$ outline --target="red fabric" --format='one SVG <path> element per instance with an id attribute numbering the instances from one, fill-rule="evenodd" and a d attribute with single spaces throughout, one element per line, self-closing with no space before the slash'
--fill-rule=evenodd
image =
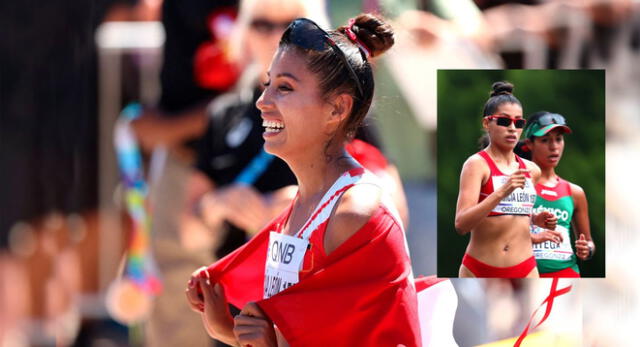
<path id="1" fill-rule="evenodd" d="M 536 266 L 536 262 L 534 257 L 532 256 L 519 264 L 508 267 L 498 267 L 492 266 L 480 261 L 465 253 L 462 262 L 463 265 L 468 269 L 477 277 L 506 278 L 525 278 Z"/>
<path id="2" fill-rule="evenodd" d="M 301 273 L 300 282 L 266 300 L 262 300 L 266 253 L 268 244 L 269 231 L 274 230 L 284 221 L 288 211 L 277 218 L 244 246 L 208 268 L 213 281 L 223 284 L 228 301 L 241 309 L 248 301 L 255 301 L 271 319 L 292 346 L 396 346 L 401 344 L 407 346 L 420 346 L 420 339 L 416 292 L 410 280 L 411 270 L 402 229 L 385 207 L 380 207 L 363 227 L 322 261 L 315 263 L 308 273 Z"/>
<path id="3" fill-rule="evenodd" d="M 238 79 L 240 72 L 235 63 L 230 60 L 226 51 L 221 43 L 217 41 L 208 41 L 201 44 L 197 49 L 194 56 L 194 76 L 198 85 L 204 88 L 226 91 L 232 87 Z"/>
<path id="4" fill-rule="evenodd" d="M 351 156 L 367 169 L 375 174 L 376 174 L 387 169 L 388 163 L 387 159 L 384 156 L 377 148 L 372 145 L 358 139 L 355 139 L 347 144 L 346 149 Z"/>
<path id="5" fill-rule="evenodd" d="M 540 277 L 547 278 L 581 278 L 580 274 L 571 268 L 570 267 L 559 271 L 547 273 L 540 273 Z"/>
<path id="6" fill-rule="evenodd" d="M 505 176 L 505 174 L 496 166 L 494 162 L 486 151 L 483 150 L 477 153 L 487 162 L 490 169 L 490 176 L 486 183 L 481 187 L 481 193 L 479 197 L 478 202 L 482 201 L 494 191 L 493 182 L 491 177 L 496 176 Z M 519 164 L 519 169 L 526 169 L 526 165 L 522 159 L 518 156 L 514 154 L 515 157 Z M 499 216 L 504 214 L 492 211 L 487 215 L 492 216 Z M 529 172 L 525 172 L 525 177 L 531 178 Z"/>
<path id="7" fill-rule="evenodd" d="M 231 88 L 237 81 L 241 72 L 239 68 L 231 58 L 229 52 L 230 29 L 235 21 L 238 13 L 234 7 L 223 7 L 210 14 L 207 23 L 211 33 L 211 39 L 200 44 L 195 53 L 193 62 L 194 70 L 194 77 L 199 86 L 204 88 L 225 91 Z"/>
<path id="8" fill-rule="evenodd" d="M 436 275 L 430 275 L 432 276 L 420 277 L 415 279 L 416 292 L 420 292 L 440 282 L 448 280 L 448 278 L 437 278 Z"/>
<path id="9" fill-rule="evenodd" d="M 559 177 L 558 176 L 558 181 L 555 187 L 549 187 L 545 185 L 539 184 L 535 184 L 536 193 L 543 198 L 548 201 L 555 201 L 559 199 L 567 196 L 571 196 L 571 188 L 570 183 L 566 181 Z M 548 191 L 552 191 L 556 193 L 556 195 L 549 194 L 545 193 Z"/>

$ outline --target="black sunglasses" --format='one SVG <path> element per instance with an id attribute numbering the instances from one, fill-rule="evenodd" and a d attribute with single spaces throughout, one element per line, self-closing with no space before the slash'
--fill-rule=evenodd
<path id="1" fill-rule="evenodd" d="M 505 127 L 509 127 L 513 122 L 516 128 L 520 129 L 524 127 L 526 123 L 526 120 L 522 118 L 513 118 L 509 116 L 503 115 L 491 115 L 485 117 L 489 120 L 495 119 L 497 125 Z"/>
<path id="2" fill-rule="evenodd" d="M 281 42 L 287 43 L 291 43 L 302 48 L 317 51 L 324 51 L 329 46 L 340 58 L 348 70 L 350 75 L 355 82 L 360 97 L 364 98 L 363 88 L 357 75 L 349 63 L 344 53 L 330 37 L 328 33 L 321 28 L 314 22 L 305 18 L 298 18 L 289 25 L 282 37 Z"/>
<path id="3" fill-rule="evenodd" d="M 553 124 L 566 125 L 566 121 L 564 117 L 563 116 L 558 114 L 550 113 L 551 114 L 546 114 L 538 118 L 535 122 L 536 123 L 543 127 L 549 125 Z"/>
<path id="4" fill-rule="evenodd" d="M 281 30 L 284 31 L 290 25 L 291 21 L 275 22 L 267 19 L 261 18 L 256 18 L 250 22 L 250 27 L 257 32 L 265 34 L 269 34 L 277 30 Z"/>

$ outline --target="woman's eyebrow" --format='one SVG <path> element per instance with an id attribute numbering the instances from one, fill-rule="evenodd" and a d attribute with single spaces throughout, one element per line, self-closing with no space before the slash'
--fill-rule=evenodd
<path id="1" fill-rule="evenodd" d="M 298 82 L 300 82 L 300 80 L 294 75 L 288 72 L 284 72 L 277 74 L 276 78 L 277 77 L 287 77 L 292 79 Z"/>
<path id="2" fill-rule="evenodd" d="M 519 116 L 522 117 L 524 116 L 521 114 L 516 114 L 515 116 L 510 114 L 506 112 L 500 112 L 496 114 L 509 116 L 515 118 Z"/>

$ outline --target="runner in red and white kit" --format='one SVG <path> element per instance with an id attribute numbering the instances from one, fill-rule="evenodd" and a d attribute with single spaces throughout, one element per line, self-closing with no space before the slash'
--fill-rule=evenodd
<path id="1" fill-rule="evenodd" d="M 368 60 L 386 51 L 394 42 L 392 28 L 375 15 L 363 14 L 350 21 L 348 25 L 327 33 L 308 19 L 296 19 L 285 32 L 271 65 L 265 90 L 256 103 L 261 112 L 264 127 L 265 151 L 281 158 L 287 163 L 297 178 L 299 191 L 291 206 L 244 246 L 207 269 L 193 274 L 187 289 L 187 297 L 192 308 L 202 314 L 204 325 L 211 336 L 226 343 L 243 346 L 304 345 L 350 346 L 355 345 L 421 345 L 416 291 L 402 225 L 385 200 L 387 195 L 374 178 L 345 149 L 346 139 L 350 138 L 367 113 L 373 96 L 373 74 Z M 232 319 L 226 303 L 242 308 L 241 313 Z"/>
<path id="2" fill-rule="evenodd" d="M 461 234 L 471 233 L 471 238 L 460 267 L 459 277 L 502 277 L 507 278 L 538 277 L 535 260 L 532 254 L 529 226 L 531 222 L 549 229 L 554 229 L 557 218 L 547 211 L 533 216 L 532 211 L 536 196 L 534 185 L 540 174 L 540 170 L 534 163 L 520 158 L 513 152 L 526 122 L 524 118 L 521 103 L 512 93 L 513 85 L 506 82 L 497 82 L 492 85 L 492 94 L 485 104 L 483 114 L 483 126 L 491 142 L 484 150 L 469 157 L 462 167 L 455 223 L 456 230 Z"/>

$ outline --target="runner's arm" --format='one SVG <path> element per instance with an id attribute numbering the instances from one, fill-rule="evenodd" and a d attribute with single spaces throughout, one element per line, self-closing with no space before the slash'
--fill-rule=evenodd
<path id="1" fill-rule="evenodd" d="M 459 193 L 456 210 L 455 225 L 456 230 L 459 234 L 463 235 L 469 232 L 477 226 L 503 198 L 509 194 L 514 188 L 509 188 L 511 184 L 507 183 L 500 188 L 496 190 L 479 203 L 478 200 L 483 182 L 490 174 L 489 170 L 481 157 L 477 156 L 471 156 L 464 164 L 461 172 Z"/>
<path id="2" fill-rule="evenodd" d="M 540 178 L 541 174 L 541 170 L 537 164 L 532 161 L 526 159 L 522 159 L 525 163 L 527 169 L 530 170 L 530 174 L 533 186 L 534 185 L 535 186 Z"/>
<path id="3" fill-rule="evenodd" d="M 576 239 L 576 252 L 580 259 L 585 260 L 589 258 L 595 253 L 595 244 L 593 243 L 590 228 L 590 223 L 588 213 L 588 204 L 585 192 L 580 186 L 571 183 L 571 192 L 574 203 L 574 213 L 571 221 Z M 586 250 L 590 253 L 585 257 L 580 254 L 580 249 L 585 249 L 587 246 Z M 580 242 L 580 234 L 584 235 L 585 242 Z"/>

